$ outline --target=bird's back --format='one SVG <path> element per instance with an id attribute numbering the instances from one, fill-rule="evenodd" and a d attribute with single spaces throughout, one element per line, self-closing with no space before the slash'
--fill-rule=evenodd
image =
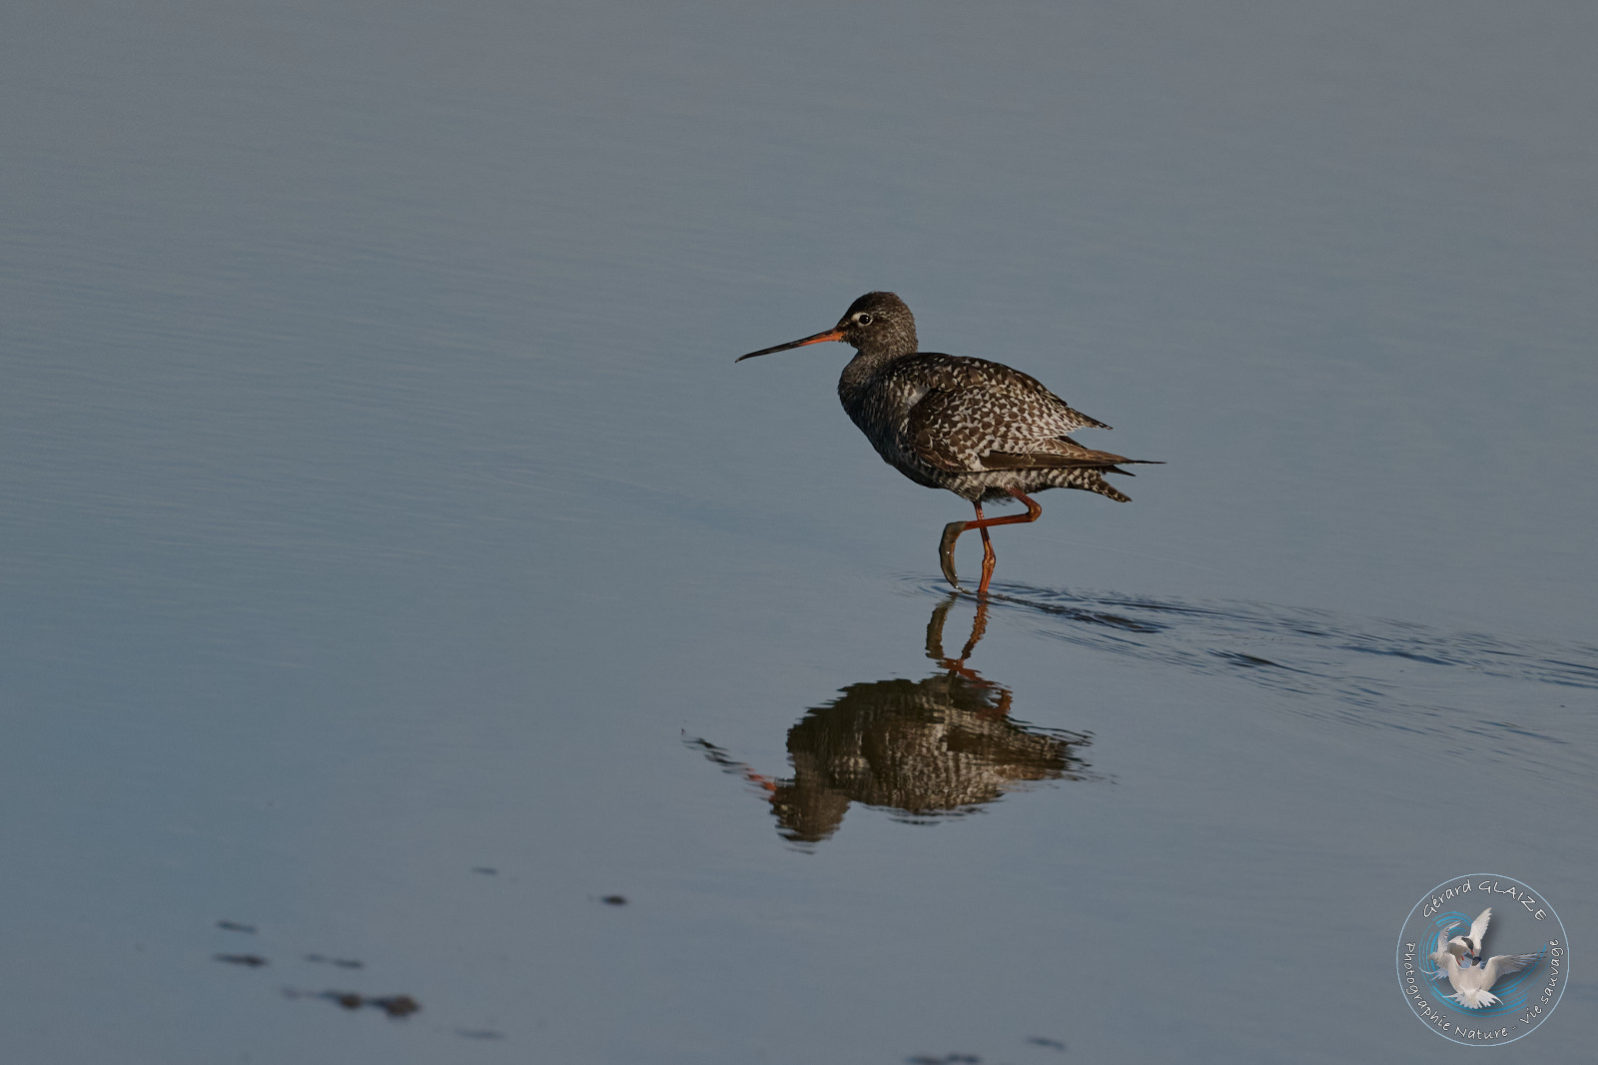
<path id="1" fill-rule="evenodd" d="M 1007 487 L 1029 492 L 1049 487 L 1079 487 L 1122 500 L 1126 498 L 1097 475 L 1127 460 L 1121 456 L 1086 448 L 1067 437 L 1075 429 L 1110 427 L 1076 410 L 1030 375 L 987 359 L 918 352 L 883 362 L 858 355 L 846 368 L 839 384 L 840 399 L 847 413 L 886 461 L 920 484 L 948 489 L 973 500 L 1004 494 Z"/>

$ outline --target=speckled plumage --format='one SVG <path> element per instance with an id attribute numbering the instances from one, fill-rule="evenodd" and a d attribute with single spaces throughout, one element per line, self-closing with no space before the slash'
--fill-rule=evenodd
<path id="1" fill-rule="evenodd" d="M 1124 457 L 1084 447 L 1066 435 L 1083 427 L 1108 428 L 1105 424 L 1073 410 L 1034 378 L 1001 364 L 982 359 L 919 352 L 875 366 L 863 352 L 847 367 L 838 389 L 844 409 L 886 461 L 919 484 L 949 490 L 973 502 L 1003 497 L 1012 489 L 1029 493 L 1056 486 L 1094 491 L 1122 502 L 1129 498 L 1101 479 L 1100 471 L 1128 472 L 1114 468 Z"/>
<path id="2" fill-rule="evenodd" d="M 747 358 L 823 341 L 839 340 L 857 349 L 838 381 L 838 392 L 844 409 L 886 462 L 920 485 L 949 490 L 977 505 L 977 521 L 949 525 L 941 549 L 945 574 L 954 583 L 951 552 L 954 538 L 967 529 L 981 529 L 985 546 L 984 577 L 979 592 L 986 589 L 993 562 L 986 529 L 993 524 L 1035 520 L 1040 510 L 1025 494 L 1051 488 L 1074 488 L 1124 502 L 1130 498 L 1103 479 L 1103 473 L 1131 474 L 1117 465 L 1141 461 L 1082 446 L 1067 435 L 1077 429 L 1110 427 L 1074 409 L 1030 375 L 987 359 L 918 352 L 914 316 L 897 294 L 873 291 L 857 299 L 831 331 L 740 357 Z M 996 519 L 983 518 L 982 501 L 1013 496 L 1028 505 L 1028 514 Z"/>

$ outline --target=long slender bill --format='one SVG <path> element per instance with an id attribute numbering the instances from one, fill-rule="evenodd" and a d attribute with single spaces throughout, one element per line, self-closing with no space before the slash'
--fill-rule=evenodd
<path id="1" fill-rule="evenodd" d="M 843 330 L 837 326 L 830 330 L 809 337 L 742 355 L 735 362 L 751 358 L 822 342 L 843 340 Z"/>

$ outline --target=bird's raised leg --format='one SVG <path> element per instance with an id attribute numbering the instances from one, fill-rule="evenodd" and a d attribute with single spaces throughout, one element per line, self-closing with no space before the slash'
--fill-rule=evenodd
<path id="1" fill-rule="evenodd" d="M 977 518 L 972 521 L 948 523 L 945 528 L 940 543 L 940 563 L 944 576 L 954 587 L 959 588 L 953 561 L 953 546 L 962 532 L 974 529 L 981 531 L 984 543 L 984 559 L 978 595 L 985 596 L 997 560 L 986 530 L 996 525 L 1034 522 L 1041 516 L 1041 507 L 1027 495 L 1014 489 L 1006 489 L 1007 493 L 1028 507 L 1025 513 L 992 518 L 984 517 L 979 503 L 973 503 Z"/>

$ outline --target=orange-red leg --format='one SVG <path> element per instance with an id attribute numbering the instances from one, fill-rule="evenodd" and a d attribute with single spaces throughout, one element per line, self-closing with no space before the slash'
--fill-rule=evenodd
<path id="1" fill-rule="evenodd" d="M 984 595 L 996 565 L 996 556 L 986 527 L 981 525 L 976 526 L 981 535 L 984 552 L 979 585 L 979 595 Z M 980 507 L 976 507 L 978 521 L 984 520 Z"/>
<path id="2" fill-rule="evenodd" d="M 1031 497 L 1010 488 L 1007 493 L 1028 507 L 1025 513 L 992 518 L 985 517 L 979 504 L 973 504 L 976 514 L 976 520 L 950 523 L 945 527 L 940 543 L 940 565 L 947 580 L 955 587 L 959 587 L 953 560 L 953 547 L 960 534 L 973 529 L 981 532 L 984 546 L 984 557 L 978 595 L 985 596 L 997 560 L 986 529 L 997 525 L 1034 522 L 1041 514 L 1041 508 Z"/>

